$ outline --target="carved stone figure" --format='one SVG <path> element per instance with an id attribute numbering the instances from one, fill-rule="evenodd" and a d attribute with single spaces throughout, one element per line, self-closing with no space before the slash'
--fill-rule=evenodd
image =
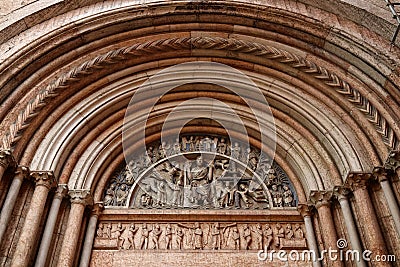
<path id="1" fill-rule="evenodd" d="M 217 148 L 217 152 L 221 154 L 227 155 L 228 153 L 227 147 L 228 147 L 226 143 L 225 144 L 225 139 L 223 138 L 220 139 L 222 140 L 218 143 Z"/>
<path id="2" fill-rule="evenodd" d="M 173 154 L 179 154 L 181 151 L 181 145 L 179 141 L 179 138 L 177 138 L 175 143 L 173 145 L 173 149 L 172 147 Z"/>
<path id="3" fill-rule="evenodd" d="M 233 147 L 231 149 L 231 157 L 235 159 L 239 160 L 241 153 L 241 148 L 238 142 L 235 142 Z"/>
<path id="4" fill-rule="evenodd" d="M 168 223 L 166 226 L 164 234 L 165 234 L 165 237 L 166 249 L 172 249 L 172 235 L 173 233 L 171 225 Z"/>
<path id="5" fill-rule="evenodd" d="M 149 194 L 145 193 L 146 194 L 142 194 L 141 199 L 141 205 L 144 207 L 151 207 L 153 202 L 152 199 L 152 198 Z"/>
<path id="6" fill-rule="evenodd" d="M 183 189 L 182 186 L 182 181 L 178 180 L 177 183 L 178 184 L 173 184 L 172 183 L 171 188 L 173 192 L 172 195 L 172 201 L 171 201 L 173 206 L 181 206 L 182 204 L 182 193 Z"/>
<path id="7" fill-rule="evenodd" d="M 122 232 L 123 233 L 125 229 L 123 228 L 121 223 L 118 223 L 117 228 L 111 232 L 114 233 L 115 233 L 115 237 L 117 240 L 117 245 L 119 249 L 123 249 L 123 247 L 125 240 L 122 236 Z"/>
<path id="8" fill-rule="evenodd" d="M 107 206 L 113 206 L 114 204 L 115 195 L 114 191 L 116 186 L 113 182 L 107 190 L 106 189 L 106 194 L 104 198 L 104 205 Z"/>
<path id="9" fill-rule="evenodd" d="M 234 242 L 235 246 L 235 250 L 239 250 L 240 248 L 240 236 L 237 226 L 235 226 L 234 228 L 233 226 L 232 233 L 232 238 Z"/>
<path id="10" fill-rule="evenodd" d="M 270 249 L 271 248 L 271 244 L 273 240 L 273 231 L 270 225 L 269 224 L 265 224 L 264 235 L 265 240 L 264 244 L 266 248 L 266 249 Z"/>
<path id="11" fill-rule="evenodd" d="M 212 141 L 208 136 L 206 137 L 203 139 L 202 138 L 203 143 L 203 147 L 204 151 L 210 152 L 211 150 L 211 145 Z"/>
<path id="12" fill-rule="evenodd" d="M 103 237 L 104 227 L 102 223 L 99 223 L 99 225 L 97 231 L 97 237 L 101 238 Z"/>
<path id="13" fill-rule="evenodd" d="M 135 235 L 138 230 L 139 229 L 135 227 L 134 223 L 131 223 L 130 227 L 129 225 L 128 234 L 128 242 L 129 244 L 128 249 L 135 249 L 134 238 Z"/>
<path id="14" fill-rule="evenodd" d="M 255 228 L 254 230 L 250 230 L 254 233 L 255 238 L 255 242 L 258 250 L 264 249 L 263 248 L 263 231 L 261 225 L 258 223 Z"/>
<path id="15" fill-rule="evenodd" d="M 157 190 L 158 188 L 157 195 L 157 200 L 156 204 L 159 206 L 162 206 L 166 204 L 166 186 L 164 182 L 165 181 L 162 181 L 158 183 Z"/>
<path id="16" fill-rule="evenodd" d="M 112 227 L 111 223 L 110 222 L 107 226 L 105 233 L 105 235 L 102 235 L 105 237 L 109 239 L 111 239 Z"/>
<path id="17" fill-rule="evenodd" d="M 216 250 L 221 249 L 221 234 L 219 226 L 219 223 L 214 223 L 214 224 L 211 231 L 212 241 L 212 245 L 211 245 L 213 250 Z"/>
<path id="18" fill-rule="evenodd" d="M 178 249 L 180 249 L 180 251 L 183 247 L 183 243 L 184 233 L 182 229 L 178 226 L 176 229 L 176 241 Z"/>
<path id="19" fill-rule="evenodd" d="M 257 168 L 258 160 L 258 157 L 254 150 L 250 148 L 248 148 L 247 152 L 248 150 L 247 160 L 249 168 L 253 170 L 254 172 Z"/>
<path id="20" fill-rule="evenodd" d="M 151 234 L 152 238 L 151 239 L 153 243 L 153 249 L 159 249 L 159 239 L 162 232 L 159 224 L 155 224 L 155 226 L 153 226 L 153 231 L 152 229 Z"/>
<path id="21" fill-rule="evenodd" d="M 251 231 L 248 225 L 246 224 L 245 224 L 243 229 L 243 233 L 242 235 L 245 242 L 245 249 L 248 250 L 250 249 L 251 241 L 252 243 Z"/>
<path id="22" fill-rule="evenodd" d="M 141 231 L 141 235 L 139 244 L 139 248 L 142 249 L 147 249 L 148 247 L 149 230 L 148 229 L 146 223 L 143 223 Z"/>
<path id="23" fill-rule="evenodd" d="M 287 224 L 286 226 L 285 233 L 285 238 L 289 240 L 294 238 L 294 232 L 293 232 L 291 224 Z"/>
<path id="24" fill-rule="evenodd" d="M 228 181 L 225 182 L 225 187 L 222 188 L 222 191 L 221 196 L 219 202 L 221 207 L 227 207 L 232 205 L 234 200 L 234 197 L 236 189 L 232 187 L 230 182 Z"/>
<path id="25" fill-rule="evenodd" d="M 193 232 L 194 240 L 194 249 L 203 249 L 203 230 L 201 228 L 199 223 L 197 222 L 196 221 L 194 228 L 194 234 Z"/>
<path id="26" fill-rule="evenodd" d="M 282 227 L 280 223 L 277 223 L 275 227 L 275 235 L 274 239 L 276 247 L 279 248 L 281 243 L 281 239 L 285 238 L 285 231 Z"/>
<path id="27" fill-rule="evenodd" d="M 287 185 L 284 185 L 283 188 L 283 202 L 285 207 L 289 207 L 293 206 L 293 194 L 290 189 Z"/>
<path id="28" fill-rule="evenodd" d="M 209 164 L 204 164 L 203 158 L 204 157 L 200 156 L 196 158 L 196 163 L 194 167 L 189 170 L 188 171 L 187 175 L 189 179 L 191 185 L 194 186 L 203 185 L 212 180 L 212 165 L 211 161 Z"/>
<path id="29" fill-rule="evenodd" d="M 300 225 L 299 224 L 295 224 L 294 229 L 294 235 L 296 239 L 303 239 L 304 237 L 304 233 Z"/>
<path id="30" fill-rule="evenodd" d="M 116 195 L 117 206 L 121 206 L 124 205 L 126 200 L 129 193 L 125 184 L 123 184 L 116 190 L 115 197 Z"/>
<path id="31" fill-rule="evenodd" d="M 283 199 L 282 193 L 279 190 L 277 186 L 277 185 L 273 184 L 272 187 L 271 193 L 274 203 L 276 207 L 282 207 L 282 203 Z"/>

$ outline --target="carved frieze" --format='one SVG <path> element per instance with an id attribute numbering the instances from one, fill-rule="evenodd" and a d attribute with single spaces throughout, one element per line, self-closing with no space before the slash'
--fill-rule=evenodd
<path id="1" fill-rule="evenodd" d="M 99 223 L 94 245 L 94 249 L 133 250 L 237 250 L 258 250 L 266 248 L 271 249 L 307 249 L 304 231 L 304 225 L 301 223 L 279 223 L 213 222 L 111 222 L 103 221 Z"/>
<path id="2" fill-rule="evenodd" d="M 143 155 L 130 161 L 118 171 L 110 181 L 105 191 L 103 200 L 106 207 L 117 206 L 122 206 L 134 208 L 156 208 L 160 209 L 169 208 L 232 209 L 262 209 L 290 207 L 296 207 L 297 197 L 288 177 L 280 167 L 272 160 L 253 147 L 248 147 L 238 142 L 230 143 L 227 138 L 219 136 L 184 135 L 172 142 L 155 142 L 147 146 L 147 152 Z"/>

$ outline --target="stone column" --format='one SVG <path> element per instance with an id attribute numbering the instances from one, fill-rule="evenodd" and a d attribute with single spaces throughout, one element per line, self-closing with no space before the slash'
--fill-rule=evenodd
<path id="1" fill-rule="evenodd" d="M 341 186 L 335 186 L 334 191 L 335 197 L 338 199 L 342 212 L 347 231 L 350 239 L 351 248 L 359 252 L 360 257 L 359 261 L 356 261 L 356 266 L 361 267 L 368 267 L 362 256 L 363 251 L 360 239 L 358 234 L 356 225 L 354 220 L 349 201 L 347 195 L 351 192 L 348 188 Z"/>
<path id="2" fill-rule="evenodd" d="M 376 178 L 379 182 L 380 184 L 386 199 L 392 217 L 395 224 L 396 230 L 400 238 L 400 210 L 394 194 L 389 182 L 388 175 L 387 171 L 383 168 L 379 167 L 374 169 L 374 174 Z"/>
<path id="3" fill-rule="evenodd" d="M 4 173 L 10 165 L 15 164 L 15 163 L 14 159 L 10 150 L 0 149 L 0 181 L 1 183 Z"/>
<path id="4" fill-rule="evenodd" d="M 372 174 L 368 173 L 350 173 L 347 177 L 345 185 L 349 187 L 352 190 L 356 204 L 358 208 L 359 216 L 361 223 L 365 229 L 364 234 L 367 245 L 366 244 L 366 249 L 372 251 L 373 255 L 386 255 L 387 251 L 385 243 L 377 218 L 369 193 L 367 188 L 372 177 Z M 390 266 L 390 262 L 375 262 L 373 266 Z"/>
<path id="5" fill-rule="evenodd" d="M 68 219 L 67 226 L 63 241 L 60 255 L 57 266 L 64 267 L 73 267 L 74 261 L 76 254 L 76 249 L 80 232 L 83 217 L 85 208 L 88 205 L 92 205 L 93 201 L 89 190 L 70 190 L 69 194 L 71 198 L 71 208 Z"/>
<path id="6" fill-rule="evenodd" d="M 48 253 L 52 238 L 61 203 L 63 199 L 67 194 L 68 188 L 66 184 L 59 184 L 55 193 L 49 213 L 44 231 L 39 249 L 38 255 L 36 259 L 35 267 L 40 267 L 45 266 Z"/>
<path id="7" fill-rule="evenodd" d="M 94 205 L 89 222 L 85 237 L 85 239 L 82 252 L 80 264 L 80 267 L 87 267 L 89 266 L 93 243 L 96 231 L 97 223 L 99 214 L 101 213 L 104 207 L 103 202 L 99 202 Z"/>
<path id="8" fill-rule="evenodd" d="M 33 247 L 38 236 L 38 231 L 40 223 L 42 219 L 43 213 L 49 190 L 57 185 L 56 184 L 53 173 L 49 171 L 35 171 L 30 174 L 33 179 L 34 179 L 36 184 L 34 192 L 32 198 L 19 239 L 16 248 L 11 264 L 12 267 L 23 267 L 28 266 L 29 262 L 32 252 Z"/>
<path id="9" fill-rule="evenodd" d="M 317 242 L 313 226 L 312 219 L 312 209 L 309 205 L 305 204 L 298 204 L 298 209 L 302 216 L 303 216 L 306 230 L 306 236 L 309 249 L 315 253 L 315 261 L 313 261 L 313 267 L 321 267 L 321 262 L 317 259 L 319 258 L 319 254 Z"/>
<path id="10" fill-rule="evenodd" d="M 338 240 L 333 218 L 332 216 L 331 207 L 332 191 L 310 191 L 310 200 L 315 206 L 317 210 L 318 215 L 321 228 L 321 232 L 323 233 L 323 239 L 326 250 L 330 249 L 332 250 L 337 249 L 337 240 Z M 328 262 L 329 266 L 339 267 L 344 266 L 340 260 L 335 260 L 337 261 Z"/>
<path id="11" fill-rule="evenodd" d="M 0 241 L 2 241 L 6 230 L 8 225 L 9 220 L 11 216 L 17 198 L 20 190 L 20 188 L 24 179 L 29 177 L 29 170 L 28 168 L 23 166 L 19 166 L 15 172 L 15 176 L 12 182 L 6 197 L 0 216 Z"/>

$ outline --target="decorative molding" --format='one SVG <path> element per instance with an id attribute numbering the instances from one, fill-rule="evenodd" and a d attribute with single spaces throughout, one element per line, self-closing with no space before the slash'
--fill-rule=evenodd
<path id="1" fill-rule="evenodd" d="M 69 190 L 68 194 L 70 197 L 70 199 L 71 203 L 76 204 L 78 204 L 86 206 L 92 206 L 93 204 L 93 198 L 91 194 L 90 190 L 80 190 L 76 189 L 74 190 Z"/>
<path id="2" fill-rule="evenodd" d="M 330 206 L 331 204 L 333 193 L 332 191 L 326 191 L 322 190 L 320 191 L 311 191 L 310 194 L 309 198 L 312 203 L 314 204 L 317 209 L 322 206 Z"/>
<path id="3" fill-rule="evenodd" d="M 52 171 L 31 171 L 30 176 L 34 179 L 36 186 L 44 186 L 50 190 L 52 188 L 56 187 L 57 183 L 53 173 Z"/>
<path id="4" fill-rule="evenodd" d="M 399 141 L 393 130 L 385 119 L 370 102 L 367 98 L 337 75 L 320 66 L 308 60 L 290 52 L 275 47 L 247 41 L 234 39 L 229 39 L 218 37 L 187 37 L 183 38 L 176 38 L 156 40 L 117 49 L 96 57 L 81 64 L 59 78 L 39 92 L 20 113 L 4 135 L 2 142 L 4 148 L 12 148 L 21 137 L 23 132 L 46 104 L 49 100 L 59 95 L 61 91 L 65 90 L 74 83 L 109 65 L 142 55 L 146 55 L 170 50 L 195 49 L 205 49 L 226 50 L 259 56 L 285 64 L 297 69 L 321 81 L 345 97 L 351 103 L 357 107 L 374 126 L 377 132 L 380 134 L 383 141 L 388 147 L 394 149 L 398 148 Z"/>

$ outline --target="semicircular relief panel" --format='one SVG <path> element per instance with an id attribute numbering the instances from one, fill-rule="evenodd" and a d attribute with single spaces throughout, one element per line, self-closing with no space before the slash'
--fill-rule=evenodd
<path id="1" fill-rule="evenodd" d="M 109 181 L 103 196 L 104 205 L 109 208 L 156 209 L 278 209 L 296 207 L 298 201 L 296 192 L 287 175 L 279 165 L 256 148 L 236 141 L 231 143 L 226 136 L 192 134 L 190 135 L 182 135 L 174 141 L 156 141 L 147 145 L 145 154 L 120 166 Z"/>

